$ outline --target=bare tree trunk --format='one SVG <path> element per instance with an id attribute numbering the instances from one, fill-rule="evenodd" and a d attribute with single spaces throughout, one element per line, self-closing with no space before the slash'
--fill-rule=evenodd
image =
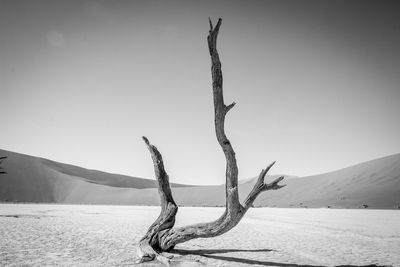
<path id="1" fill-rule="evenodd" d="M 239 200 L 238 187 L 238 170 L 234 151 L 232 146 L 225 133 L 224 127 L 225 117 L 229 110 L 233 108 L 235 104 L 225 105 L 223 98 L 223 84 L 221 64 L 217 50 L 217 38 L 222 19 L 220 19 L 214 28 L 210 19 L 210 29 L 208 37 L 208 44 L 212 65 L 211 69 L 213 90 L 215 125 L 215 130 L 217 139 L 224 153 L 226 160 L 226 207 L 225 211 L 220 218 L 212 222 L 196 224 L 177 228 L 173 228 L 178 208 L 175 203 L 172 196 L 167 175 L 164 169 L 162 158 L 156 147 L 150 144 L 147 138 L 143 137 L 151 153 L 160 195 L 162 209 L 160 214 L 156 221 L 151 225 L 146 234 L 141 240 L 138 247 L 138 252 L 139 262 L 147 261 L 156 258 L 164 263 L 169 260 L 159 253 L 172 249 L 175 245 L 192 239 L 214 237 L 225 233 L 237 225 L 246 212 L 252 205 L 257 196 L 262 192 L 268 190 L 277 190 L 285 185 L 277 185 L 284 177 L 280 177 L 269 184 L 264 184 L 265 175 L 275 162 L 271 164 L 264 170 L 262 170 L 256 183 L 242 206 Z"/>

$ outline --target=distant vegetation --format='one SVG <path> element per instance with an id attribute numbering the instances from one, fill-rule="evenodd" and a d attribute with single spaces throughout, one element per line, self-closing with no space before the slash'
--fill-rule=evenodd
<path id="1" fill-rule="evenodd" d="M 1 166 L 1 165 L 3 161 L 3 160 L 7 158 L 6 156 L 2 156 L 1 158 L 0 156 L 0 174 L 6 174 L 5 170 L 4 172 L 3 169 Z"/>

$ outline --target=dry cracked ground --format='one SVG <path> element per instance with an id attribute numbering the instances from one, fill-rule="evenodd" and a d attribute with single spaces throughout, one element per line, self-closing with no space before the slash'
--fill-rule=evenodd
<path id="1" fill-rule="evenodd" d="M 367 265 L 390 266 L 400 266 L 400 211 L 392 210 L 290 209 L 267 208 L 257 208 L 249 211 L 238 226 L 223 236 L 209 239 L 200 239 L 177 245 L 171 266 L 334 266 L 343 265 L 360 266 Z M 132 266 L 135 261 L 135 246 L 159 212 L 159 207 L 76 205 L 19 204 L 0 204 L 0 266 Z M 184 207 L 178 213 L 177 226 L 192 223 L 210 221 L 218 217 L 223 212 L 223 208 L 196 208 Z M 160 266 L 155 262 L 142 264 L 142 266 Z"/>

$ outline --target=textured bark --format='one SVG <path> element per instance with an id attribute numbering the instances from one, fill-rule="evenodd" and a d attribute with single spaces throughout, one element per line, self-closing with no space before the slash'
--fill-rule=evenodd
<path id="1" fill-rule="evenodd" d="M 147 138 L 143 136 L 143 138 L 151 154 L 158 186 L 158 190 L 161 201 L 161 213 L 154 223 L 150 226 L 144 237 L 140 240 L 137 251 L 137 255 L 139 258 L 139 262 L 149 261 L 155 258 L 162 262 L 167 262 L 166 258 L 159 254 L 160 249 L 159 244 L 159 240 L 163 233 L 174 226 L 175 222 L 175 218 L 178 208 L 172 196 L 172 195 L 169 183 L 169 178 L 164 168 L 163 160 L 161 155 L 156 147 L 150 144 Z"/>
<path id="2" fill-rule="evenodd" d="M 276 162 L 273 162 L 265 169 L 262 170 L 252 190 L 247 197 L 244 203 L 244 208 L 246 211 L 251 207 L 252 207 L 254 201 L 261 192 L 269 190 L 276 190 L 286 186 L 277 184 L 285 178 L 282 176 L 279 177 L 272 182 L 268 184 L 264 184 L 264 180 L 265 176 L 269 170 L 275 163 Z"/>
<path id="3" fill-rule="evenodd" d="M 213 222 L 196 224 L 177 228 L 173 228 L 176 213 L 178 209 L 173 199 L 168 180 L 168 176 L 165 171 L 161 155 L 156 148 L 150 144 L 147 138 L 143 137 L 151 153 L 155 171 L 156 178 L 158 183 L 162 209 L 160 214 L 156 221 L 151 225 L 147 233 L 141 240 L 138 247 L 138 255 L 141 262 L 156 258 L 164 263 L 169 260 L 162 256 L 159 252 L 171 250 L 177 244 L 196 238 L 205 238 L 214 237 L 225 233 L 237 225 L 246 212 L 252 205 L 257 196 L 263 191 L 280 189 L 284 185 L 277 185 L 284 177 L 280 177 L 269 184 L 264 184 L 265 175 L 274 163 L 270 164 L 266 169 L 262 170 L 254 187 L 246 199 L 243 206 L 239 201 L 238 186 L 238 169 L 234 151 L 232 146 L 225 133 L 224 127 L 226 114 L 234 107 L 235 103 L 229 105 L 225 105 L 223 97 L 223 82 L 221 64 L 217 50 L 217 38 L 222 20 L 220 18 L 214 28 L 210 19 L 210 30 L 207 40 L 212 64 L 211 68 L 214 106 L 214 111 L 215 131 L 218 142 L 221 147 L 226 159 L 226 208 L 222 216 Z"/>

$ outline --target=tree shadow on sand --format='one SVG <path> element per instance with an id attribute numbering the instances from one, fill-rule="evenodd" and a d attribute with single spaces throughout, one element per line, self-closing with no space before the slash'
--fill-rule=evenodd
<path id="1" fill-rule="evenodd" d="M 232 262 L 232 264 L 236 263 L 255 264 L 266 266 L 294 267 L 326 267 L 322 265 L 305 265 L 289 263 L 283 263 L 267 261 L 262 261 L 243 258 L 215 255 L 209 255 L 212 254 L 217 254 L 233 252 L 266 252 L 277 251 L 270 249 L 209 249 L 191 250 L 179 249 L 175 249 L 170 252 L 184 256 L 185 255 L 195 255 L 202 256 L 208 258 L 225 261 Z M 339 265 L 334 267 L 386 267 L 383 265 L 378 265 L 373 264 L 369 265 Z"/>

